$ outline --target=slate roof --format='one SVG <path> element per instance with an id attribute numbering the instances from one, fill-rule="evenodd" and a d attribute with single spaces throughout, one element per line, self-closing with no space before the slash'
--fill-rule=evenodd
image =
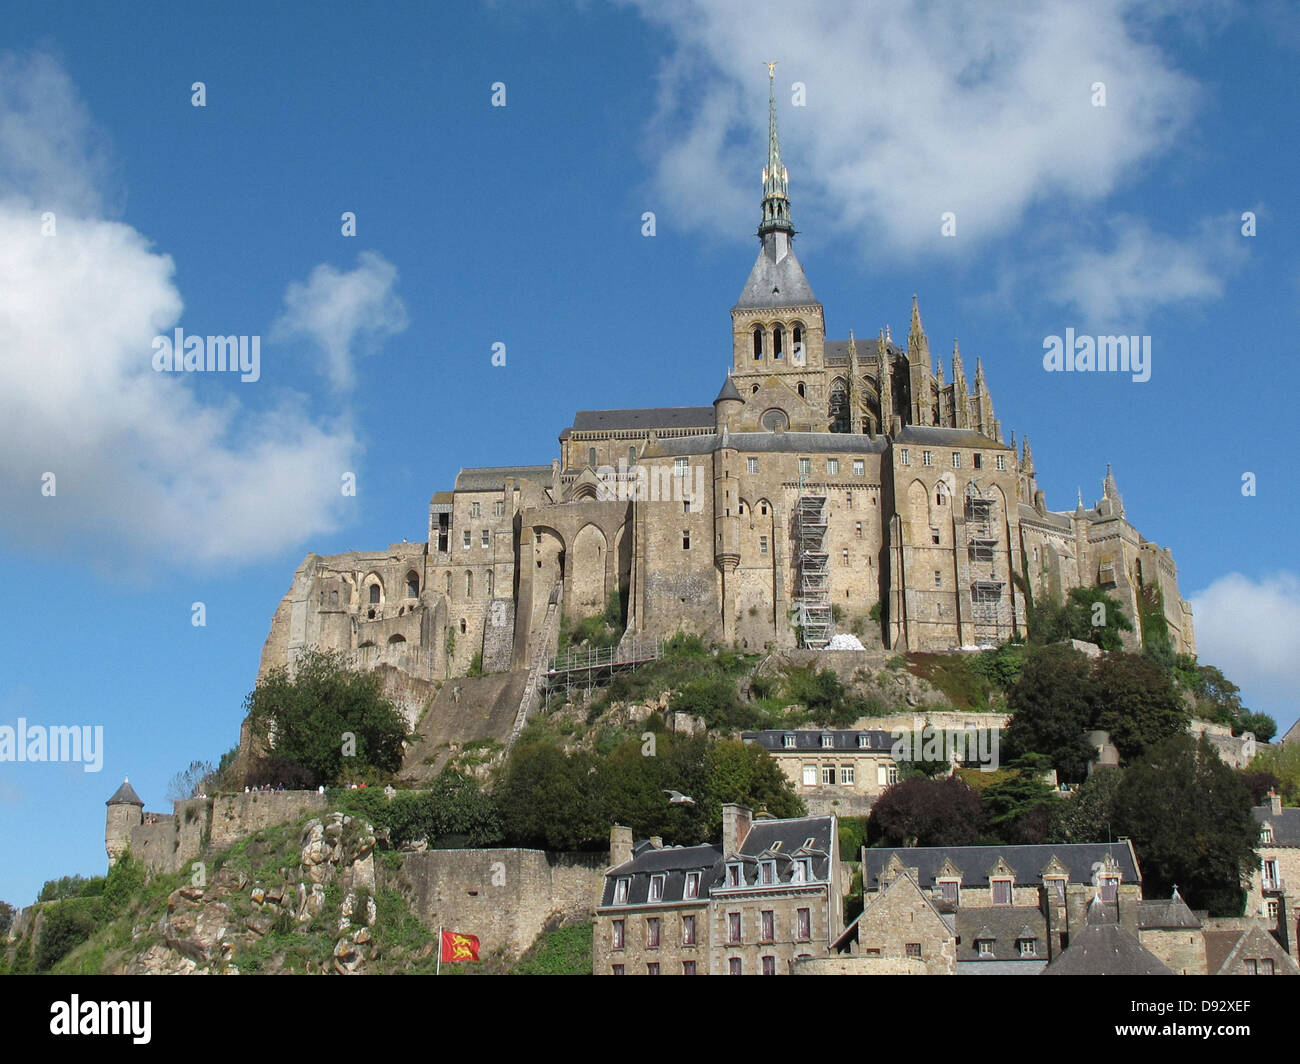
<path id="1" fill-rule="evenodd" d="M 106 803 L 106 805 L 123 804 L 132 804 L 142 807 L 145 805 L 125 778 L 123 783 Z"/>
<path id="2" fill-rule="evenodd" d="M 1176 895 L 1170 899 L 1144 900 L 1138 903 L 1138 925 L 1140 930 L 1185 929 L 1198 929 L 1202 926 L 1200 921 L 1185 903 L 1181 896 Z"/>
<path id="3" fill-rule="evenodd" d="M 1287 743 L 1288 742 L 1296 742 L 1300 743 L 1300 718 L 1285 734 L 1279 742 Z"/>
<path id="4" fill-rule="evenodd" d="M 847 366 L 849 341 L 828 341 L 823 344 L 823 358 L 826 366 Z M 860 366 L 870 363 L 879 364 L 879 342 L 877 338 L 865 339 L 855 338 L 854 343 L 857 349 Z M 905 358 L 901 349 L 887 342 L 887 349 L 892 352 L 899 358 Z"/>
<path id="5" fill-rule="evenodd" d="M 517 481 L 524 479 L 549 481 L 552 469 L 550 465 L 462 468 L 458 474 L 455 483 L 456 492 L 497 491 L 503 490 L 506 478 L 512 477 Z"/>
<path id="6" fill-rule="evenodd" d="M 1034 506 L 1024 503 L 1019 503 L 1017 508 L 1021 522 L 1027 521 L 1055 527 L 1068 532 L 1073 528 L 1069 514 L 1051 512 L 1039 513 Z"/>
<path id="7" fill-rule="evenodd" d="M 1300 808 L 1290 807 L 1283 807 L 1280 815 L 1274 815 L 1269 804 L 1252 808 L 1252 813 L 1257 821 L 1262 824 L 1267 821 L 1273 829 L 1273 842 L 1267 845 L 1286 847 L 1300 847 Z"/>
<path id="8" fill-rule="evenodd" d="M 733 400 L 744 401 L 739 392 L 732 377 L 728 375 L 718 395 L 714 401 L 714 405 L 724 400 Z"/>
<path id="9" fill-rule="evenodd" d="M 744 452 L 757 453 L 800 453 L 883 454 L 888 444 L 884 436 L 871 437 L 859 434 L 788 432 L 728 433 L 728 447 Z M 686 455 L 709 454 L 720 448 L 722 439 L 720 434 L 711 432 L 699 435 L 656 440 L 645 449 L 644 458 Z"/>
<path id="10" fill-rule="evenodd" d="M 876 730 L 793 729 L 789 730 L 769 730 L 742 733 L 741 739 L 747 743 L 756 743 L 765 749 L 779 752 L 786 750 L 814 752 L 826 749 L 834 751 L 890 751 L 895 741 L 890 732 Z M 830 749 L 822 746 L 823 735 L 831 735 L 834 745 Z M 786 735 L 795 735 L 795 747 L 786 747 L 784 742 Z M 859 746 L 859 736 L 867 736 L 867 747 Z"/>
<path id="11" fill-rule="evenodd" d="M 1042 971 L 1044 975 L 1171 975 L 1176 974 L 1141 945 L 1136 937 L 1115 924 L 1090 924 L 1072 933 L 1069 947 Z"/>
<path id="12" fill-rule="evenodd" d="M 573 431 L 607 431 L 625 429 L 651 430 L 691 428 L 714 429 L 716 422 L 715 408 L 711 405 L 702 407 L 680 407 L 602 410 L 580 410 L 574 415 Z"/>
<path id="13" fill-rule="evenodd" d="M 904 866 L 917 868 L 921 887 L 934 888 L 936 875 L 948 858 L 963 873 L 963 886 L 988 886 L 987 874 L 1001 856 L 1013 871 L 1016 885 L 1040 886 L 1042 871 L 1054 856 L 1065 866 L 1071 883 L 1091 884 L 1093 876 L 1093 863 L 1102 862 L 1109 851 L 1119 867 L 1122 883 L 1141 883 L 1130 847 L 1125 843 L 1102 844 L 1085 843 L 993 846 L 868 848 L 865 852 L 864 884 L 868 890 L 874 890 L 892 855 L 898 854 Z"/>
<path id="14" fill-rule="evenodd" d="M 650 876 L 656 873 L 666 873 L 663 903 L 680 902 L 684 899 L 686 872 L 700 872 L 699 896 L 702 901 L 708 898 L 711 888 L 720 881 L 723 867 L 721 846 L 714 845 L 655 848 L 644 842 L 635 849 L 632 860 L 606 872 L 601 906 L 614 905 L 614 893 L 617 879 L 630 878 L 627 902 L 619 904 L 639 905 L 648 903 Z"/>
<path id="15" fill-rule="evenodd" d="M 1036 906 L 996 906 L 979 908 L 963 907 L 957 909 L 955 929 L 959 939 L 956 952 L 956 961 L 984 962 L 1015 961 L 1041 964 L 1047 958 L 1047 933 L 1045 916 Z M 1020 939 L 1033 939 L 1036 944 L 1036 957 L 1021 957 L 1019 944 Z M 993 956 L 980 954 L 978 944 L 982 940 L 992 942 Z"/>
<path id="16" fill-rule="evenodd" d="M 916 444 L 943 447 L 963 447 L 983 449 L 997 449 L 1011 451 L 1012 448 L 972 429 L 943 427 L 939 426 L 921 426 L 910 425 L 903 427 L 897 438 L 897 444 Z"/>
<path id="17" fill-rule="evenodd" d="M 768 308 L 812 304 L 817 302 L 791 246 L 786 255 L 778 262 L 769 255 L 769 242 L 765 240 L 736 305 L 737 308 Z"/>

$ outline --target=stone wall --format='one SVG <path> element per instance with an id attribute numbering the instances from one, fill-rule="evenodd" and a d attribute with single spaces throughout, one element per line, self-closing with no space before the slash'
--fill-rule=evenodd
<path id="1" fill-rule="evenodd" d="M 437 850 L 404 855 L 403 873 L 411 888 L 413 913 L 428 927 L 451 929 L 479 936 L 484 953 L 499 950 L 516 957 L 526 951 L 546 925 L 590 920 L 598 900 L 608 855 L 551 853 L 528 849 L 501 848 L 472 850 Z"/>
<path id="2" fill-rule="evenodd" d="M 931 972 L 924 960 L 902 957 L 872 957 L 849 955 L 836 955 L 828 957 L 798 960 L 793 964 L 792 975 L 919 975 L 944 974 Z"/>

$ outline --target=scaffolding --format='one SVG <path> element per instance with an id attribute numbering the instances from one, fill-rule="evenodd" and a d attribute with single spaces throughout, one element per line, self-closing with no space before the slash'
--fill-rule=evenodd
<path id="1" fill-rule="evenodd" d="M 1005 614 L 1004 583 L 997 578 L 995 552 L 998 541 L 996 530 L 996 501 L 992 495 L 984 495 L 973 481 L 967 490 L 965 502 L 965 519 L 970 570 L 974 635 L 977 642 L 999 643 L 1011 635 L 1011 626 Z"/>
<path id="2" fill-rule="evenodd" d="M 566 653 L 552 657 L 542 680 L 547 695 L 561 689 L 565 691 L 566 699 L 571 697 L 575 689 L 584 690 L 589 693 L 593 688 L 606 685 L 617 675 L 628 672 L 662 657 L 664 645 L 663 640 L 638 640 L 633 638 L 622 640 L 616 647 L 598 648 L 569 648 Z"/>
<path id="3" fill-rule="evenodd" d="M 833 635 L 832 611 L 829 602 L 828 554 L 825 549 L 827 524 L 825 495 L 804 492 L 801 486 L 794 526 L 798 580 L 795 620 L 802 632 L 802 642 L 805 647 L 820 649 L 825 647 Z"/>

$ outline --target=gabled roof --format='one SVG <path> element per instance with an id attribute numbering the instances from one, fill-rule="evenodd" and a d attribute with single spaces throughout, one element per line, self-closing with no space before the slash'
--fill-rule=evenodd
<path id="1" fill-rule="evenodd" d="M 1143 900 L 1138 904 L 1138 925 L 1141 930 L 1185 929 L 1197 929 L 1202 926 L 1200 921 L 1190 909 L 1180 895 L 1175 894 L 1171 899 Z"/>
<path id="2" fill-rule="evenodd" d="M 712 430 L 716 423 L 715 408 L 711 405 L 702 407 L 678 407 L 599 410 L 581 410 L 576 412 L 571 430 L 577 432 L 608 431 L 623 429 L 657 430 L 665 429 L 695 428 Z"/>
<path id="3" fill-rule="evenodd" d="M 816 304 L 816 300 L 791 245 L 779 262 L 772 257 L 773 243 L 765 240 L 736 305 L 737 309 L 770 308 Z"/>
<path id="4" fill-rule="evenodd" d="M 1237 970 L 1247 958 L 1257 960 L 1268 958 L 1274 961 L 1275 971 L 1279 974 L 1298 974 L 1297 966 L 1272 935 L 1258 925 L 1253 924 L 1244 928 L 1206 930 L 1205 937 L 1208 975 L 1240 974 Z"/>
<path id="5" fill-rule="evenodd" d="M 962 906 L 955 911 L 955 927 L 959 942 L 956 955 L 958 961 L 982 961 L 986 963 L 1018 960 L 1043 962 L 1047 956 L 1047 934 L 1045 917 L 1039 908 L 1028 906 L 1001 906 L 973 908 Z M 1034 940 L 1037 948 L 1037 957 L 1021 957 L 1019 942 L 1025 939 Z M 980 953 L 979 941 L 991 942 L 993 954 Z"/>
<path id="6" fill-rule="evenodd" d="M 137 805 L 143 808 L 144 804 L 125 777 L 123 783 L 106 803 L 106 805 L 125 804 Z"/>
<path id="7" fill-rule="evenodd" d="M 506 478 L 514 478 L 517 482 L 524 479 L 549 481 L 552 470 L 551 465 L 533 465 L 527 466 L 487 467 L 462 468 L 458 474 L 455 483 L 455 492 L 496 491 L 503 490 Z"/>
<path id="8" fill-rule="evenodd" d="M 963 871 L 963 886 L 987 886 L 987 871 L 1001 858 L 1014 872 L 1015 883 L 1019 885 L 1039 885 L 1043 870 L 1054 855 L 1064 866 L 1072 883 L 1091 883 L 1094 875 L 1093 866 L 1111 854 L 1118 866 L 1122 883 L 1140 883 L 1140 876 L 1127 843 L 1080 843 L 994 846 L 869 848 L 865 851 L 864 886 L 868 891 L 876 889 L 878 877 L 893 855 L 897 855 L 903 867 L 917 867 L 921 887 L 932 888 L 945 859 L 949 859 Z"/>
<path id="9" fill-rule="evenodd" d="M 1273 842 L 1267 845 L 1286 847 L 1300 847 L 1300 808 L 1290 807 L 1283 807 L 1279 815 L 1274 815 L 1269 804 L 1252 808 L 1252 813 L 1258 823 L 1262 824 L 1266 822 L 1273 828 Z"/>
<path id="10" fill-rule="evenodd" d="M 1043 971 L 1043 975 L 1171 975 L 1176 974 L 1141 945 L 1136 936 L 1111 923 L 1089 923 L 1072 934 L 1069 947 Z"/>

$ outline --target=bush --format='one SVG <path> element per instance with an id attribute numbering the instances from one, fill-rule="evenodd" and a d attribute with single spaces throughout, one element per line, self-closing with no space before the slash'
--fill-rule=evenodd
<path id="1" fill-rule="evenodd" d="M 38 943 L 35 948 L 34 965 L 37 972 L 48 972 L 60 960 L 78 946 L 90 939 L 104 921 L 104 906 L 100 898 L 73 898 L 53 905 L 45 911 Z"/>

